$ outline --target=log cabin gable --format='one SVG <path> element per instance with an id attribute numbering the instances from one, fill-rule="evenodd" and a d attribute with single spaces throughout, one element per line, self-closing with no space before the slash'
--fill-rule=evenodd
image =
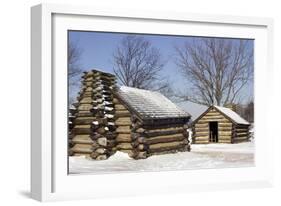
<path id="1" fill-rule="evenodd" d="M 195 126 L 195 124 L 197 124 L 203 117 L 209 113 L 213 112 L 217 112 L 218 113 L 225 118 L 226 122 L 227 120 L 229 121 L 235 125 L 240 125 L 228 116 L 226 115 L 215 107 L 214 106 L 210 106 L 206 111 L 201 114 L 198 118 L 193 121 L 192 125 Z"/>

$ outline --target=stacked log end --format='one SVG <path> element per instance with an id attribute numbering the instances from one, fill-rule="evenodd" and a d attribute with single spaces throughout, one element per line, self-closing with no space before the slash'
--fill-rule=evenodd
<path id="1" fill-rule="evenodd" d="M 116 81 L 114 76 L 109 74 L 93 70 L 83 75 L 83 84 L 77 100 L 78 100 L 75 117 L 73 119 L 71 133 L 71 141 L 70 155 L 84 155 L 98 160 L 102 160 L 106 159 L 116 151 L 115 142 L 116 135 L 115 120 L 112 91 Z"/>
<path id="2" fill-rule="evenodd" d="M 150 156 L 164 154 L 180 152 L 186 151 L 190 151 L 190 146 L 188 138 L 188 132 L 186 126 L 180 125 L 165 125 L 160 126 L 144 125 L 139 119 L 132 115 L 132 143 L 134 152 L 132 157 L 135 159 L 144 159 Z"/>

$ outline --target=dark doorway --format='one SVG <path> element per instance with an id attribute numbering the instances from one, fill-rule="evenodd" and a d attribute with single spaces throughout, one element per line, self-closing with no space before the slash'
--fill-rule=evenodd
<path id="1" fill-rule="evenodd" d="M 218 142 L 218 122 L 209 122 L 209 132 L 210 130 L 209 135 L 209 141 L 212 142 L 216 142 L 214 143 Z"/>

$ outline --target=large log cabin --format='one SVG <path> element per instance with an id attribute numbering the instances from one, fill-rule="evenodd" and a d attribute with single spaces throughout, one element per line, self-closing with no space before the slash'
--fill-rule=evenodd
<path id="1" fill-rule="evenodd" d="M 111 74 L 95 70 L 84 73 L 82 77 L 82 87 L 74 107 L 70 109 L 69 122 L 69 155 L 82 156 L 87 156 L 93 159 L 104 160 L 108 158 L 117 151 L 126 152 L 131 157 L 135 159 L 143 159 L 156 154 L 174 153 L 180 151 L 190 151 L 190 145 L 186 128 L 191 116 L 186 112 L 182 110 L 160 93 L 151 91 L 122 86 L 123 87 L 116 87 L 115 76 Z"/>
<path id="2" fill-rule="evenodd" d="M 210 106 L 207 110 L 200 115 L 192 124 L 192 129 L 193 133 L 192 138 L 192 143 L 195 144 L 221 143 L 236 143 L 248 141 L 249 137 L 249 129 L 250 123 L 244 119 L 235 112 L 229 108 L 217 106 Z"/>

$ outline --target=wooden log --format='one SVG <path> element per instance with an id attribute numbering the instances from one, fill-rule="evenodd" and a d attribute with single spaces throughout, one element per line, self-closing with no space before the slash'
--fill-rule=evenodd
<path id="1" fill-rule="evenodd" d="M 131 143 L 118 143 L 116 146 L 117 149 L 120 150 L 132 150 L 133 149 L 133 145 L 132 147 Z"/>
<path id="2" fill-rule="evenodd" d="M 250 130 L 247 128 L 236 128 L 236 130 L 235 128 L 236 132 L 248 132 Z"/>
<path id="3" fill-rule="evenodd" d="M 218 143 L 231 143 L 231 139 L 226 140 L 224 139 L 218 139 Z"/>
<path id="4" fill-rule="evenodd" d="M 72 139 L 71 141 L 74 143 L 81 144 L 92 144 L 93 142 L 93 141 L 90 136 L 91 135 L 86 134 L 88 135 L 75 135 Z"/>
<path id="5" fill-rule="evenodd" d="M 206 136 L 204 135 L 209 135 L 209 131 L 198 131 L 200 132 L 195 131 L 194 134 L 195 135 L 199 135 L 199 136 L 201 135 Z"/>
<path id="6" fill-rule="evenodd" d="M 100 148 L 102 147 L 98 148 L 95 150 L 95 153 L 101 154 L 105 154 L 107 150 L 104 148 Z"/>
<path id="7" fill-rule="evenodd" d="M 124 105 L 120 104 L 115 104 L 115 109 L 118 110 L 127 110 L 127 109 Z"/>
<path id="8" fill-rule="evenodd" d="M 211 120 L 212 121 L 219 121 L 227 119 L 226 118 L 222 116 L 205 116 L 200 119 L 209 121 Z"/>
<path id="9" fill-rule="evenodd" d="M 89 111 L 78 111 L 76 114 L 77 117 L 92 117 L 93 115 L 93 113 Z"/>
<path id="10" fill-rule="evenodd" d="M 233 131 L 233 128 L 231 127 L 218 127 L 218 131 Z"/>
<path id="11" fill-rule="evenodd" d="M 149 151 L 153 150 L 162 149 L 168 148 L 171 147 L 176 147 L 184 144 L 188 144 L 188 141 L 187 140 L 183 140 L 181 141 L 169 142 L 165 143 L 161 143 L 153 144 L 149 145 Z"/>
<path id="12" fill-rule="evenodd" d="M 231 124 L 232 123 L 228 120 L 224 119 L 199 119 L 197 124 L 200 123 L 201 124 L 205 124 L 209 125 L 210 122 L 214 122 L 215 121 L 219 123 L 220 124 L 225 124 L 223 123 L 227 124 Z"/>
<path id="13" fill-rule="evenodd" d="M 93 152 L 92 147 L 91 145 L 85 144 L 75 144 L 74 147 L 73 146 L 70 150 L 75 153 L 91 153 Z"/>
<path id="14" fill-rule="evenodd" d="M 130 117 L 121 117 L 116 119 L 116 123 L 121 122 L 127 122 L 131 124 L 131 120 Z"/>
<path id="15" fill-rule="evenodd" d="M 116 139 L 117 142 L 131 142 L 132 141 L 131 134 L 129 133 L 125 134 L 125 133 L 121 134 L 117 134 Z"/>
<path id="16" fill-rule="evenodd" d="M 220 122 L 218 123 L 218 127 L 232 127 L 232 123 L 228 123 Z"/>
<path id="17" fill-rule="evenodd" d="M 79 103 L 81 104 L 85 103 L 86 104 L 93 104 L 93 99 L 90 97 L 83 97 L 85 98 L 81 98 Z"/>
<path id="18" fill-rule="evenodd" d="M 91 104 L 80 104 L 77 109 L 79 111 L 90 111 L 93 107 L 93 105 Z"/>
<path id="19" fill-rule="evenodd" d="M 181 152 L 190 151 L 190 146 L 188 145 L 184 145 L 180 146 L 176 148 L 171 148 L 167 149 L 164 151 L 150 151 L 149 155 L 160 155 L 174 153 Z"/>
<path id="20" fill-rule="evenodd" d="M 174 135 L 158 136 L 144 139 L 142 138 L 138 138 L 138 142 L 145 143 L 151 145 L 151 144 L 164 143 L 172 142 L 181 141 L 185 139 L 187 139 L 181 134 L 174 134 Z"/>
<path id="21" fill-rule="evenodd" d="M 193 144 L 209 144 L 210 143 L 209 140 L 197 140 L 193 141 Z"/>
<path id="22" fill-rule="evenodd" d="M 119 126 L 116 130 L 117 133 L 125 133 L 126 134 L 131 133 L 131 131 L 130 126 Z"/>
<path id="23" fill-rule="evenodd" d="M 209 129 L 207 128 L 196 128 L 195 127 L 194 132 L 209 132 Z"/>
<path id="24" fill-rule="evenodd" d="M 248 135 L 244 135 L 242 136 L 238 136 L 234 137 L 234 140 L 247 139 L 250 137 Z"/>
<path id="25" fill-rule="evenodd" d="M 250 140 L 247 138 L 245 139 L 235 139 L 234 138 L 233 143 L 237 143 L 248 142 Z"/>
<path id="26" fill-rule="evenodd" d="M 148 130 L 143 133 L 146 137 L 151 137 L 162 136 L 171 135 L 178 134 L 182 134 L 183 132 L 183 128 L 179 128 L 181 129 L 170 130 L 166 129 L 167 130 L 154 131 Z"/>
<path id="27" fill-rule="evenodd" d="M 77 134 L 90 134 L 92 131 L 92 126 L 90 125 L 75 125 L 73 129 L 72 128 L 72 133 Z"/>
<path id="28" fill-rule="evenodd" d="M 122 126 L 131 126 L 132 124 L 130 122 L 126 121 L 127 122 L 121 121 L 116 122 L 118 121 L 115 122 L 115 123 L 117 127 Z"/>
<path id="29" fill-rule="evenodd" d="M 249 128 L 249 125 L 245 125 L 240 124 L 236 125 L 237 130 L 239 128 Z"/>
<path id="30" fill-rule="evenodd" d="M 127 110 L 116 110 L 115 113 L 115 114 L 117 118 L 120 117 L 130 117 L 131 115 L 129 111 Z M 116 107 L 114 108 L 116 109 Z"/>
<path id="31" fill-rule="evenodd" d="M 209 135 L 199 135 L 195 134 L 194 133 L 193 138 L 204 138 L 208 139 L 209 137 Z"/>
<path id="32" fill-rule="evenodd" d="M 240 132 L 238 133 L 237 131 L 236 136 L 239 137 L 244 136 L 248 136 L 250 134 L 247 132 Z"/>
<path id="33" fill-rule="evenodd" d="M 120 102 L 118 98 L 114 97 L 113 99 L 113 103 L 116 104 L 120 104 Z"/>
<path id="34" fill-rule="evenodd" d="M 90 154 L 88 153 L 74 153 L 73 156 L 83 156 L 87 158 L 91 157 L 90 156 Z"/>
<path id="35" fill-rule="evenodd" d="M 232 131 L 218 131 L 218 135 L 220 136 L 221 135 L 231 135 L 232 133 Z"/>
<path id="36" fill-rule="evenodd" d="M 233 137 L 230 135 L 220 135 L 219 134 L 218 139 L 231 139 Z"/>
<path id="37" fill-rule="evenodd" d="M 199 119 L 194 125 L 198 125 L 199 127 L 205 125 L 203 126 L 208 126 L 210 124 L 207 122 L 202 122 L 204 123 L 200 122 L 199 123 Z"/>
<path id="38" fill-rule="evenodd" d="M 102 138 L 98 138 L 97 141 L 98 144 L 105 147 L 107 146 L 107 138 L 105 137 L 100 137 Z"/>
<path id="39" fill-rule="evenodd" d="M 209 136 L 199 136 L 192 139 L 196 141 L 202 141 L 200 140 L 205 141 L 209 141 Z"/>
<path id="40" fill-rule="evenodd" d="M 183 147 L 183 145 L 184 145 L 188 144 L 184 141 L 182 141 L 180 142 L 164 143 L 151 145 L 149 146 L 148 153 L 162 152 L 172 150 L 176 150 Z"/>
<path id="41" fill-rule="evenodd" d="M 93 116 L 89 117 L 79 117 L 75 118 L 73 122 L 75 123 L 73 124 L 85 124 L 89 125 L 90 124 L 94 121 L 97 121 L 97 118 Z"/>
<path id="42" fill-rule="evenodd" d="M 221 118 L 221 116 L 225 118 L 225 117 L 218 112 L 208 112 L 208 113 L 204 115 L 206 116 L 210 116 L 208 117 L 216 116 L 220 116 Z"/>

